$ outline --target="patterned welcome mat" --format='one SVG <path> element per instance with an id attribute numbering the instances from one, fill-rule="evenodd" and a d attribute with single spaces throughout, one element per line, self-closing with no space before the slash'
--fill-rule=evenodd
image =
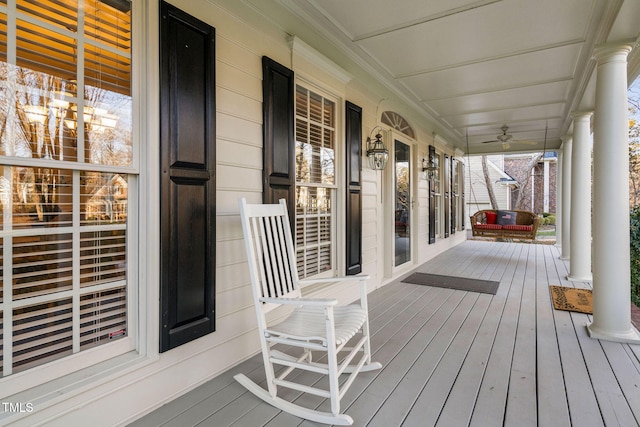
<path id="1" fill-rule="evenodd" d="M 486 293 L 495 295 L 499 286 L 499 282 L 466 278 L 439 275 L 423 273 L 414 273 L 402 280 L 402 282 L 414 284 L 460 290 L 473 292 Z"/>
<path id="2" fill-rule="evenodd" d="M 550 286 L 554 308 L 558 310 L 571 311 L 589 314 L 592 314 L 592 291 L 588 289 L 581 289 L 569 287 L 555 286 Z"/>

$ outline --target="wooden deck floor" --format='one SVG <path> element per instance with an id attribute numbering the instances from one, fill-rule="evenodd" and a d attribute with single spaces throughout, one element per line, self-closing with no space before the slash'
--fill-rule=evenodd
<path id="1" fill-rule="evenodd" d="M 360 375 L 343 400 L 344 411 L 355 419 L 355 426 L 445 426 L 639 426 L 640 420 L 640 347 L 588 339 L 585 327 L 590 315 L 553 310 L 548 287 L 553 284 L 588 288 L 590 283 L 567 283 L 568 264 L 560 260 L 557 247 L 545 245 L 468 241 L 419 267 L 418 271 L 500 281 L 496 296 L 394 282 L 369 295 L 374 360 L 383 363 L 383 370 Z M 249 393 L 231 378 L 240 371 L 257 380 L 264 377 L 261 361 L 254 357 L 215 379 L 138 420 L 132 426 L 307 426 L 316 425 L 273 409 Z M 319 406 L 326 411 L 326 403 L 318 398 L 305 396 L 298 399 L 299 404 Z"/>

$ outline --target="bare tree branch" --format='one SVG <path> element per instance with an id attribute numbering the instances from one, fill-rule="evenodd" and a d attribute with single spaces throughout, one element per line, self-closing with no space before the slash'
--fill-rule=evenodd
<path id="1" fill-rule="evenodd" d="M 524 192 L 525 188 L 529 182 L 531 177 L 531 173 L 533 169 L 536 165 L 543 157 L 543 153 L 539 153 L 531 159 L 527 165 L 526 169 L 527 173 L 524 176 L 524 181 L 519 183 L 518 194 L 515 205 L 515 209 L 522 210 L 522 205 L 524 201 Z"/>
<path id="2" fill-rule="evenodd" d="M 488 193 L 492 209 L 499 209 L 498 205 L 497 200 L 495 195 L 488 168 L 487 160 L 487 156 L 483 154 L 482 159 L 482 166 L 485 183 Z"/>

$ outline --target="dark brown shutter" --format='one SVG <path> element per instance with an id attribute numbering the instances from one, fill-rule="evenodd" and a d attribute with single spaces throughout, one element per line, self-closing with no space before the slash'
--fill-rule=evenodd
<path id="1" fill-rule="evenodd" d="M 449 155 L 444 155 L 444 177 L 443 181 L 444 191 L 444 218 L 443 222 L 444 232 L 444 236 L 445 238 L 449 237 L 450 217 L 450 207 L 451 205 L 450 188 L 451 177 Z"/>
<path id="2" fill-rule="evenodd" d="M 362 269 L 362 217 L 361 194 L 361 167 L 362 133 L 362 108 L 346 101 L 346 119 L 345 123 L 346 133 L 346 179 L 347 189 L 346 212 L 346 275 L 354 275 L 360 273 Z"/>
<path id="3" fill-rule="evenodd" d="M 160 87 L 161 209 L 161 294 L 161 319 L 160 352 L 168 350 L 205 335 L 215 330 L 215 129 L 215 29 L 170 5 L 163 2 L 161 6 Z"/>
<path id="4" fill-rule="evenodd" d="M 287 202 L 292 229 L 295 221 L 295 150 L 294 127 L 294 100 L 295 92 L 293 71 L 267 57 L 263 57 L 263 141 L 264 145 L 263 156 L 263 203 L 278 203 L 279 199 L 284 198 Z"/>
<path id="5" fill-rule="evenodd" d="M 435 243 L 436 239 L 436 197 L 435 184 L 432 179 L 429 183 L 429 207 L 428 218 L 429 238 L 428 242 L 431 244 Z M 429 148 L 429 159 L 435 159 L 436 154 L 434 146 L 430 145 Z M 437 170 L 436 173 L 440 173 Z"/>

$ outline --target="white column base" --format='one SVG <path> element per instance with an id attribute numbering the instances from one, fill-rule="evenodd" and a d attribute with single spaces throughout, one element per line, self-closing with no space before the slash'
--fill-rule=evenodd
<path id="1" fill-rule="evenodd" d="M 565 278 L 569 281 L 574 282 L 583 282 L 587 281 L 590 282 L 593 280 L 593 276 L 590 274 L 589 275 L 575 276 L 569 275 Z"/>
<path id="2" fill-rule="evenodd" d="M 590 338 L 622 343 L 636 344 L 640 344 L 640 333 L 635 327 L 631 326 L 629 330 L 623 332 L 609 331 L 599 329 L 594 327 L 592 322 L 586 325 L 587 331 L 590 337 Z"/>

